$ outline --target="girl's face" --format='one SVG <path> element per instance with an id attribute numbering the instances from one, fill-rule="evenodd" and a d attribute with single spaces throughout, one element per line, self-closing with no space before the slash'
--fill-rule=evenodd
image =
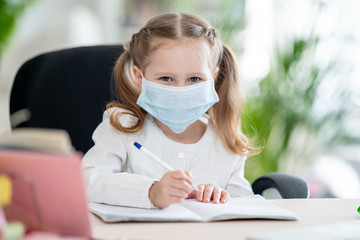
<path id="1" fill-rule="evenodd" d="M 144 75 L 145 79 L 157 83 L 165 85 L 182 87 L 206 81 L 216 77 L 217 71 L 211 71 L 210 46 L 205 40 L 197 39 L 195 40 L 180 41 L 170 40 L 163 41 L 163 45 L 152 52 L 149 57 L 149 63 L 143 71 L 134 65 L 133 72 L 138 82 L 141 86 L 142 75 L 141 77 L 141 71 Z"/>

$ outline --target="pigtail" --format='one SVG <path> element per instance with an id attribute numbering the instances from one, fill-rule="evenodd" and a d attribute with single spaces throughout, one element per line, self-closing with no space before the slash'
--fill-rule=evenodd
<path id="1" fill-rule="evenodd" d="M 224 45 L 223 46 L 223 50 L 220 56 L 219 71 L 215 81 L 215 88 L 218 94 L 220 101 L 209 110 L 210 118 L 215 127 L 215 128 L 225 144 L 232 152 L 245 156 L 250 155 L 254 148 L 250 147 L 248 138 L 241 132 L 241 114 L 245 105 L 245 93 L 240 83 L 236 59 L 231 49 Z"/>
<path id="2" fill-rule="evenodd" d="M 145 118 L 146 113 L 141 107 L 136 104 L 137 99 L 140 93 L 140 90 L 135 81 L 131 80 L 133 79 L 131 71 L 132 63 L 132 59 L 127 49 L 120 57 L 117 61 L 113 73 L 113 77 L 115 80 L 117 91 L 122 94 L 119 97 L 120 101 L 113 101 L 107 104 L 107 108 L 110 118 L 110 123 L 117 129 L 122 132 L 129 133 L 133 133 L 138 131 L 142 128 Z M 120 117 L 124 114 L 129 114 L 137 118 L 139 120 L 134 125 L 128 126 L 123 126 L 120 121 Z M 126 111 L 108 111 L 113 107 L 120 108 Z"/>

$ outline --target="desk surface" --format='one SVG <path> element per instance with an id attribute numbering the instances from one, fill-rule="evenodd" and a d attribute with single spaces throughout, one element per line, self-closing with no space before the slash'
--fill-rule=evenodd
<path id="1" fill-rule="evenodd" d="M 180 222 L 158 223 L 153 222 L 143 223 L 118 223 L 106 224 L 94 215 L 91 215 L 91 221 L 93 229 L 93 235 L 95 239 L 114 239 L 159 240 L 163 239 L 170 240 L 198 239 L 213 240 L 224 239 L 228 240 L 235 239 L 239 240 L 246 239 L 247 234 L 286 228 L 300 227 L 348 220 L 359 218 L 359 214 L 357 213 L 357 209 L 360 205 L 360 199 L 289 199 L 285 200 L 269 200 L 274 204 L 285 209 L 295 212 L 301 220 L 296 221 L 260 220 L 243 220 L 201 223 L 197 222 Z"/>

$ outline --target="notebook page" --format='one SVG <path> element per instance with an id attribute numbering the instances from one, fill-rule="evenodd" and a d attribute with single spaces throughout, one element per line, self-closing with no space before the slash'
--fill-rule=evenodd
<path id="1" fill-rule="evenodd" d="M 90 210 L 101 218 L 103 221 L 108 222 L 133 221 L 202 221 L 202 218 L 194 213 L 178 204 L 171 205 L 171 206 L 165 209 L 147 209 L 127 207 L 108 205 L 96 203 L 89 203 Z"/>
<path id="2" fill-rule="evenodd" d="M 193 212 L 200 216 L 206 221 L 228 220 L 233 219 L 254 219 L 258 218 L 271 219 L 275 219 L 294 220 L 298 219 L 297 215 L 287 210 L 278 207 L 274 205 L 263 197 L 259 195 L 250 196 L 239 198 L 234 198 L 230 199 L 227 203 L 223 204 L 204 203 L 194 200 L 184 201 L 181 205 L 187 208 Z"/>

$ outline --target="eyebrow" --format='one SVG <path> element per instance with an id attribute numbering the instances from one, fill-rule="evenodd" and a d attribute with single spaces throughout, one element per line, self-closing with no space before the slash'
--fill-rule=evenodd
<path id="1" fill-rule="evenodd" d="M 187 74 L 188 76 L 192 75 L 191 76 L 195 75 L 199 75 L 206 76 L 206 74 L 204 73 L 199 72 L 196 72 Z"/>
<path id="2" fill-rule="evenodd" d="M 165 75 L 176 76 L 176 74 L 169 72 L 160 72 L 153 74 L 156 76 L 161 76 Z M 192 76 L 196 75 L 194 76 L 199 75 L 206 76 L 206 74 L 204 73 L 198 72 L 195 72 L 186 74 L 188 76 Z"/>
<path id="3" fill-rule="evenodd" d="M 170 75 L 174 76 L 175 74 L 168 72 L 158 72 L 153 75 L 157 76 Z"/>

